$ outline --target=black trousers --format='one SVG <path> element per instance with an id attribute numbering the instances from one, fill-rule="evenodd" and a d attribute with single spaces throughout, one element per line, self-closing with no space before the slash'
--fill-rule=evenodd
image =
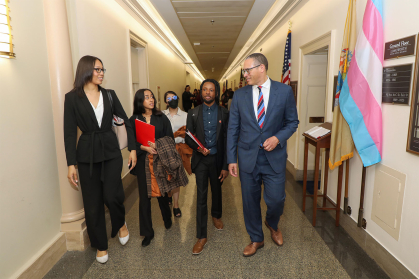
<path id="1" fill-rule="evenodd" d="M 138 157 L 136 169 L 137 169 L 137 177 L 139 193 L 140 198 L 139 207 L 140 236 L 153 236 L 154 232 L 152 224 L 151 209 L 151 198 L 148 197 L 147 186 L 145 171 L 145 155 Z M 165 224 L 170 224 L 171 220 L 171 210 L 169 205 L 169 201 L 168 197 L 163 196 L 157 198 L 163 219 Z"/>
<path id="2" fill-rule="evenodd" d="M 217 218 L 221 218 L 222 214 L 222 195 L 221 186 L 222 184 L 218 178 L 220 174 L 217 172 L 216 163 L 216 155 L 207 155 L 201 159 L 195 169 L 196 180 L 197 188 L 197 200 L 196 223 L 197 232 L 196 237 L 199 238 L 207 238 L 207 229 L 208 209 L 207 205 L 208 187 L 208 178 L 210 182 L 212 197 L 211 216 Z"/>
<path id="3" fill-rule="evenodd" d="M 112 231 L 111 236 L 115 238 L 120 228 L 125 224 L 125 208 L 123 203 L 125 198 L 121 177 L 122 166 L 123 162 L 122 156 L 104 162 L 104 181 L 101 181 L 102 163 L 93 163 L 93 169 L 92 176 L 90 176 L 90 163 L 78 163 L 78 168 L 81 187 L 84 206 L 87 231 L 91 242 L 91 246 L 101 251 L 108 250 L 108 245 L 106 227 L 104 203 L 109 210 L 112 224 Z"/>

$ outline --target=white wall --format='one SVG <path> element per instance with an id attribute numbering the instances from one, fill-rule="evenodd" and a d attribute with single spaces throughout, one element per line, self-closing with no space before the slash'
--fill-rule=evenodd
<path id="1" fill-rule="evenodd" d="M 371 220 L 371 211 L 374 185 L 375 167 L 368 168 L 364 206 L 364 217 L 367 221 L 367 232 L 380 243 L 415 275 L 419 277 L 419 241 L 418 237 L 419 225 L 417 214 L 419 210 L 419 204 L 417 200 L 419 196 L 419 174 L 418 169 L 419 157 L 406 152 L 406 145 L 409 120 L 410 106 L 383 104 L 383 159 L 381 163 L 403 173 L 407 174 L 407 179 L 403 206 L 400 237 L 398 242 Z M 338 65 L 348 4 L 347 0 L 332 1 L 328 0 L 303 0 L 291 14 L 258 45 L 254 47 L 254 52 L 259 52 L 261 47 L 269 62 L 269 76 L 275 80 L 280 80 L 284 49 L 288 26 L 288 19 L 292 21 L 292 80 L 297 80 L 299 72 L 299 50 L 301 46 L 333 30 L 336 32 L 334 54 L 334 66 L 332 70 L 334 75 L 338 75 Z M 385 0 L 384 5 L 384 18 L 385 22 L 384 35 L 385 42 L 419 33 L 419 21 L 417 14 L 419 7 L 419 0 Z M 351 217 L 357 222 L 358 214 L 362 164 L 358 154 L 350 162 L 349 204 L 353 209 Z M 288 159 L 292 164 L 296 164 L 295 152 L 298 142 L 297 135 L 304 131 L 298 131 L 288 142 Z M 329 195 L 336 201 L 337 168 L 329 173 Z M 367 0 L 357 0 L 358 31 L 362 24 L 363 15 Z M 414 63 L 414 57 L 408 57 L 384 62 L 384 66 L 410 63 Z M 331 121 L 331 110 L 332 100 L 327 100 L 328 112 L 327 120 Z M 228 81 L 237 74 L 234 72 L 227 77 Z M 302 162 L 298 162 L 297 169 L 302 169 Z M 333 79 L 328 81 L 333 84 Z"/>
<path id="2" fill-rule="evenodd" d="M 42 0 L 10 1 L 10 4 L 16 59 L 0 59 L 0 131 L 0 222 L 1 226 L 0 249 L 0 278 L 8 278 L 27 262 L 40 250 L 59 234 L 60 228 L 61 208 L 56 155 L 51 97 Z"/>

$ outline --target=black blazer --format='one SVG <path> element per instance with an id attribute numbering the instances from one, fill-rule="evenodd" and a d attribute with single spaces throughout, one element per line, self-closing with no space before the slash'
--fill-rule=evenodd
<path id="1" fill-rule="evenodd" d="M 134 131 L 122 106 L 117 96 L 113 90 L 110 90 L 113 101 L 113 114 L 110 103 L 106 89 L 99 87 L 102 93 L 103 99 L 104 110 L 101 127 L 99 127 L 94 111 L 83 89 L 81 97 L 74 89 L 65 95 L 64 112 L 64 137 L 67 165 L 77 165 L 78 162 L 83 163 L 87 163 L 100 162 L 121 156 L 121 153 L 116 135 L 111 129 L 113 116 L 115 114 L 124 120 L 127 132 L 128 140 L 128 150 L 136 150 Z M 77 126 L 84 133 L 80 136 L 76 149 L 77 135 Z"/>
<path id="2" fill-rule="evenodd" d="M 174 139 L 170 121 L 162 112 L 162 115 L 151 115 L 150 121 L 150 125 L 155 126 L 155 140 L 168 136 Z M 142 187 L 146 187 L 147 183 L 146 181 L 145 164 L 145 160 L 147 151 L 141 150 L 141 144 L 136 140 L 137 164 L 134 169 L 130 171 L 131 174 L 136 175 L 138 180 Z M 135 128 L 135 120 L 138 119 L 146 123 L 146 119 L 141 115 L 132 115 L 130 118 L 131 126 Z"/>
<path id="3" fill-rule="evenodd" d="M 174 139 L 173 135 L 172 128 L 170 121 L 167 117 L 167 116 L 162 113 L 162 115 L 151 115 L 150 121 L 150 125 L 156 126 L 155 127 L 155 140 L 168 136 Z M 135 120 L 138 119 L 146 123 L 146 119 L 141 115 L 132 115 L 129 120 L 130 120 L 131 126 L 134 127 L 134 131 L 135 129 Z M 141 150 L 141 144 L 137 141 L 134 142 L 136 143 L 137 157 L 139 157 L 148 153 L 145 151 Z"/>
<path id="4" fill-rule="evenodd" d="M 194 96 L 192 94 L 192 93 L 185 91 L 184 91 L 182 95 L 182 101 L 184 110 L 188 110 L 191 109 L 193 102 L 194 101 L 189 99 Z"/>
<path id="5" fill-rule="evenodd" d="M 216 156 L 217 172 L 221 172 L 221 170 L 228 170 L 226 154 L 227 129 L 228 127 L 229 113 L 227 109 L 218 105 L 217 126 L 217 152 Z M 203 119 L 202 108 L 203 105 L 200 105 L 193 109 L 188 112 L 186 128 L 194 135 L 195 135 L 200 142 L 205 145 L 205 136 Z M 186 135 L 185 137 L 185 141 L 188 146 L 192 148 L 193 152 L 191 163 L 193 173 L 196 167 L 201 159 L 204 155 L 197 151 L 198 146 L 190 137 Z"/>

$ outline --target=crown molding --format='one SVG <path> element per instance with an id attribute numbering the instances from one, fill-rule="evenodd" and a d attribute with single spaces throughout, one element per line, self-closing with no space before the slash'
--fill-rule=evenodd
<path id="1" fill-rule="evenodd" d="M 250 37 L 243 48 L 223 75 L 221 80 L 225 80 L 227 76 L 231 75 L 236 68 L 241 65 L 247 56 L 254 52 L 254 50 L 258 44 L 259 44 L 272 32 L 275 27 L 277 27 L 284 18 L 289 15 L 291 11 L 297 7 L 297 5 L 303 0 L 287 0 L 282 7 L 279 7 L 280 3 L 275 7 L 272 7 L 253 34 Z"/>
<path id="2" fill-rule="evenodd" d="M 142 1 L 132 0 L 122 0 L 123 3 L 144 23 L 153 31 L 155 35 L 161 39 L 181 60 L 184 64 L 192 61 L 170 30 L 165 24 L 164 20 L 160 18 L 160 16 L 149 1 L 140 0 Z M 205 79 L 201 73 L 195 65 L 188 65 L 191 70 L 200 78 L 203 80 Z M 149 14 L 154 11 L 153 17 Z M 159 22 L 155 19 L 160 19 Z"/>

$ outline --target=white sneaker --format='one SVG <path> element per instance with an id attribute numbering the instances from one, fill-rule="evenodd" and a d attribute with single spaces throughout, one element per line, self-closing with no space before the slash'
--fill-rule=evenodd
<path id="1" fill-rule="evenodd" d="M 105 255 L 100 257 L 96 256 L 96 259 L 99 263 L 104 264 L 108 261 L 108 254 Z"/>
<path id="2" fill-rule="evenodd" d="M 121 245 L 123 245 L 123 246 L 128 242 L 129 238 L 129 233 L 128 231 L 128 235 L 124 237 L 120 238 L 122 237 L 119 237 L 119 242 L 120 240 Z M 127 228 L 126 222 L 125 224 L 126 228 Z M 118 235 L 119 236 L 119 232 Z"/>

